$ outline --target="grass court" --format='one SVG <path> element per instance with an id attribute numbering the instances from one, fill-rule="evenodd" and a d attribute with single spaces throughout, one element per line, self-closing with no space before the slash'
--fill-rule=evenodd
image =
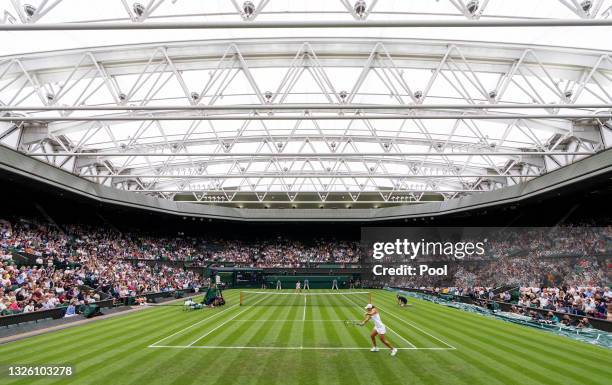
<path id="1" fill-rule="evenodd" d="M 373 323 L 362 327 L 346 324 L 346 320 L 362 320 L 369 294 L 344 291 L 313 290 L 306 296 L 244 293 L 241 306 L 239 290 L 224 291 L 227 305 L 214 309 L 185 311 L 179 306 L 158 306 L 6 344 L 0 346 L 0 364 L 71 364 L 76 368 L 73 377 L 28 379 L 0 378 L 1 384 L 177 384 L 318 384 L 502 384 L 608 384 L 612 375 L 612 351 L 547 333 L 414 299 L 409 300 L 412 306 L 405 308 L 397 307 L 393 293 L 377 290 L 369 291 L 372 301 L 379 309 L 387 330 L 387 337 L 400 351 L 396 357 L 391 357 L 387 348 L 379 342 L 380 352 L 370 353 L 369 333 Z"/>

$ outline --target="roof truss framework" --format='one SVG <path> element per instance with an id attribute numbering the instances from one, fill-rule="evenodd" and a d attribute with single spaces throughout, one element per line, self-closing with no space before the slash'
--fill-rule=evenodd
<path id="1" fill-rule="evenodd" d="M 537 5 L 533 2 L 525 1 L 518 7 L 522 15 L 517 15 L 509 11 L 502 0 L 441 0 L 432 5 L 413 2 L 399 2 L 387 0 L 365 0 L 365 9 L 358 11 L 355 0 L 332 0 L 325 2 L 326 14 L 342 18 L 352 18 L 356 20 L 385 19 L 392 17 L 423 16 L 446 17 L 451 16 L 473 20 L 490 17 L 501 18 L 538 17 L 542 18 L 551 13 L 561 18 L 600 19 L 609 18 L 612 13 L 612 1 L 606 0 L 584 1 L 580 0 L 539 0 Z M 139 23 L 166 18 L 180 19 L 197 17 L 234 19 L 250 21 L 266 18 L 301 16 L 313 13 L 312 6 L 301 6 L 297 3 L 283 0 L 256 0 L 250 1 L 253 7 L 245 7 L 245 0 L 231 0 L 193 4 L 185 0 L 146 0 L 140 1 L 118 0 L 114 2 L 105 2 L 104 20 L 121 20 Z M 95 12 L 89 12 L 88 5 L 79 0 L 11 0 L 0 10 L 1 14 L 0 22 L 10 24 L 31 24 L 60 18 L 64 22 L 82 22 L 99 21 L 100 16 Z M 65 16 L 70 14 L 79 16 Z"/>
<path id="2" fill-rule="evenodd" d="M 247 193 L 263 202 L 269 194 L 282 193 L 290 203 L 302 196 L 315 193 L 322 202 L 332 193 L 345 192 L 353 201 L 366 193 L 376 192 L 385 203 L 403 195 L 417 202 L 427 193 L 446 199 L 517 184 L 605 148 L 609 119 L 595 117 L 608 114 L 612 100 L 612 59 L 609 53 L 551 49 L 526 46 L 494 47 L 469 43 L 448 44 L 429 41 L 335 41 L 268 40 L 185 44 L 74 51 L 54 55 L 53 66 L 44 55 L 0 58 L 0 107 L 9 114 L 10 124 L 0 122 L 0 140 L 55 165 L 102 184 L 169 198 L 190 193 L 199 201 L 218 193 L 229 203 Z M 551 118 L 530 118 L 531 109 L 495 110 L 496 104 L 542 106 L 535 111 Z M 125 107 L 122 111 L 61 110 L 66 106 L 81 107 Z M 567 111 L 589 115 L 580 119 L 559 118 Z M 172 106 L 204 106 L 208 109 L 172 111 Z M 430 120 L 422 115 L 454 115 L 461 118 Z M 463 108 L 435 107 L 453 102 Z M 366 106 L 385 105 L 384 109 L 370 111 Z M 389 120 L 378 120 L 388 114 L 399 117 Z M 550 102 L 565 108 L 545 108 Z M 184 120 L 164 120 L 170 114 Z M 229 117 L 236 120 L 200 120 Z M 135 117 L 135 121 L 108 120 Z M 81 117 L 91 121 L 66 121 Z M 419 111 L 405 107 L 419 105 Z"/>

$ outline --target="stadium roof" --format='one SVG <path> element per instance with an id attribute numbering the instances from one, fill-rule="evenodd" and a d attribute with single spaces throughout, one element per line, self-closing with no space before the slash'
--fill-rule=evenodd
<path id="1" fill-rule="evenodd" d="M 200 2 L 182 0 L 112 1 L 55 0 L 9 1 L 0 4 L 0 140 L 5 145 L 101 184 L 173 200 L 257 208 L 274 203 L 369 202 L 374 207 L 451 199 L 522 183 L 609 147 L 612 142 L 612 40 L 612 0 L 480 1 L 447 0 L 414 2 L 385 0 L 347 1 L 224 0 Z M 432 22 L 448 27 L 425 27 Z"/>

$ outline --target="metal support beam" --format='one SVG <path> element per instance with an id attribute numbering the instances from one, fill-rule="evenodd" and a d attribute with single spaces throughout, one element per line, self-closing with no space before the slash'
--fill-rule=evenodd
<path id="1" fill-rule="evenodd" d="M 438 200 L 430 200 L 426 199 L 416 200 L 391 200 L 387 201 L 381 200 L 328 200 L 324 201 L 318 200 L 308 200 L 280 201 L 270 200 L 254 201 L 244 200 L 222 201 L 213 201 L 204 199 L 200 200 L 195 199 L 191 200 L 187 200 L 181 199 L 180 202 L 184 203 L 188 202 L 193 203 L 200 203 L 210 205 L 222 204 L 225 205 L 232 205 L 255 204 L 259 205 L 263 204 L 288 205 L 298 206 L 308 204 L 312 205 L 317 204 L 321 206 L 333 204 L 345 204 L 349 205 L 360 204 L 367 204 L 396 205 L 414 204 L 430 202 L 441 202 Z"/>
<path id="2" fill-rule="evenodd" d="M 488 114 L 460 115 L 456 114 L 422 115 L 391 114 L 387 115 L 368 115 L 358 114 L 349 116 L 345 115 L 338 115 L 332 116 L 328 115 L 318 116 L 307 115 L 293 116 L 263 116 L 259 115 L 239 116 L 213 116 L 187 115 L 143 116 L 95 116 L 81 117 L 69 116 L 59 117 L 55 116 L 25 117 L 0 117 L 0 121 L 25 121 L 45 122 L 64 121 L 237 121 L 241 120 L 264 121 L 290 121 L 313 120 L 455 120 L 459 119 L 476 120 L 540 119 L 561 119 L 565 120 L 586 119 L 612 119 L 612 113 L 598 114 L 584 113 L 582 114 L 560 114 L 498 115 Z"/>
<path id="3" fill-rule="evenodd" d="M 147 193 L 202 193 L 204 192 L 216 194 L 231 193 L 256 193 L 248 190 L 243 191 L 239 190 L 227 190 L 223 191 L 214 189 L 201 189 L 197 190 L 191 189 L 180 190 L 176 189 L 145 189 L 141 190 L 129 190 L 130 192 Z M 407 193 L 431 193 L 435 194 L 442 193 L 481 193 L 487 190 L 471 190 L 467 189 L 465 190 L 453 189 L 449 190 L 443 189 L 443 190 L 409 189 L 380 189 L 373 191 L 368 191 L 368 193 L 396 193 L 400 194 Z M 313 195 L 319 193 L 316 191 L 298 191 L 279 190 L 275 191 L 266 191 L 266 195 L 282 194 L 293 193 L 297 196 L 298 195 L 312 194 Z M 283 203 L 288 201 L 278 201 L 275 203 Z M 331 191 L 329 193 L 337 193 L 338 191 Z M 349 193 L 347 192 L 339 191 L 342 193 Z M 252 201 L 252 203 L 257 203 L 256 201 Z"/>
<path id="4" fill-rule="evenodd" d="M 515 19 L 511 20 L 481 19 L 479 20 L 388 20 L 366 21 L 283 21 L 259 22 L 218 22 L 214 21 L 204 22 L 145 22 L 141 23 L 119 22 L 95 22 L 16 24 L 0 24 L 0 31 L 70 31 L 93 30 L 165 30 L 196 29 L 200 30 L 215 29 L 310 29 L 333 28 L 480 28 L 484 27 L 491 28 L 518 27 L 585 27 L 612 26 L 612 20 L 608 19 Z"/>
<path id="5" fill-rule="evenodd" d="M 31 112 L 44 111 L 321 111 L 358 111 L 381 110 L 470 110 L 525 109 L 612 109 L 612 104 L 596 104 L 592 103 L 584 104 L 520 104 L 515 104 L 393 104 L 382 104 L 378 105 L 364 104 L 282 104 L 248 105 L 185 105 L 181 106 L 163 105 L 130 106 L 120 105 L 96 106 L 10 106 L 0 105 L 0 111 L 27 111 Z"/>
<path id="6" fill-rule="evenodd" d="M 365 178 L 388 179 L 447 179 L 468 178 L 497 178 L 501 177 L 532 178 L 538 177 L 540 175 L 493 175 L 489 174 L 473 175 L 456 175 L 452 174 L 444 175 L 421 175 L 399 174 L 378 174 L 356 173 L 295 173 L 289 172 L 287 173 L 272 173 L 264 174 L 260 173 L 202 175 L 191 175 L 171 174 L 167 175 L 159 174 L 144 174 L 100 175 L 82 175 L 82 177 L 89 178 L 98 178 L 102 177 L 114 179 L 156 178 L 163 179 L 234 179 L 257 178 Z"/>
<path id="7" fill-rule="evenodd" d="M 37 153 L 30 152 L 25 155 L 34 157 L 49 156 L 73 156 L 94 157 L 98 156 L 111 157 L 136 157 L 140 156 L 149 157 L 250 157 L 283 158 L 304 158 L 308 159 L 317 158 L 346 158 L 387 157 L 397 157 L 420 156 L 428 157 L 433 156 L 505 156 L 533 156 L 537 155 L 558 156 L 572 155 L 581 156 L 589 156 L 595 154 L 592 152 L 586 152 L 582 151 L 570 152 L 559 151 L 555 152 L 538 151 L 528 152 L 475 152 L 404 152 L 364 153 L 314 153 L 310 154 L 306 153 L 201 153 L 197 152 L 189 153 L 154 153 L 120 152 L 97 153 L 87 152 L 75 152 Z"/>

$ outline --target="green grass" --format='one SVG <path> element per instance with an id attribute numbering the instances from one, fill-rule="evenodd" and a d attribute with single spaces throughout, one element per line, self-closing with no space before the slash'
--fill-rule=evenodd
<path id="1" fill-rule="evenodd" d="M 391 342 L 402 348 L 395 358 L 380 344 L 381 352 L 368 352 L 370 324 L 366 327 L 347 326 L 342 320 L 362 318 L 363 310 L 358 306 L 339 306 L 336 297 L 318 299 L 318 305 L 270 306 L 237 306 L 239 292 L 229 290 L 224 293 L 229 304 L 223 308 L 186 312 L 179 307 L 156 307 L 14 342 L 0 346 L 0 365 L 17 364 L 73 364 L 77 373 L 70 378 L 15 379 L 0 377 L 1 384 L 171 384 L 178 385 L 201 384 L 304 384 L 348 384 L 352 385 L 401 384 L 487 384 L 610 384 L 612 377 L 612 351 L 543 332 L 412 299 L 410 308 L 397 308 L 392 292 L 373 291 L 373 301 L 379 308 Z"/>

